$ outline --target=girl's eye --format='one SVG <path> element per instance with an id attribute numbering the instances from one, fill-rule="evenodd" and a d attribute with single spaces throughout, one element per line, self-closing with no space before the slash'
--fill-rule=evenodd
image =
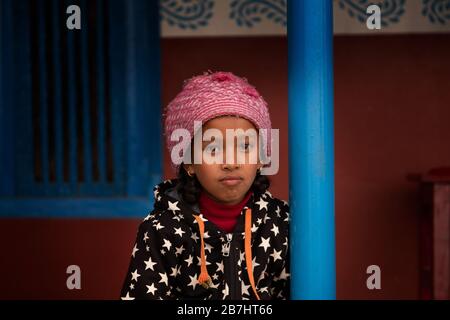
<path id="1" fill-rule="evenodd" d="M 249 151 L 253 149 L 253 145 L 249 143 L 244 143 L 240 145 L 240 150 L 243 151 Z"/>
<path id="2" fill-rule="evenodd" d="M 205 149 L 205 151 L 210 153 L 213 154 L 216 152 L 219 152 L 220 150 L 219 146 L 215 145 L 208 145 Z"/>

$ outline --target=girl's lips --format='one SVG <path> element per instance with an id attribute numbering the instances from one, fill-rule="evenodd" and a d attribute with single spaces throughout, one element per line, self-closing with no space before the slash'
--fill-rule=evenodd
<path id="1" fill-rule="evenodd" d="M 220 182 L 228 186 L 233 186 L 237 185 L 242 182 L 242 178 L 240 177 L 226 177 L 221 179 L 220 178 Z"/>

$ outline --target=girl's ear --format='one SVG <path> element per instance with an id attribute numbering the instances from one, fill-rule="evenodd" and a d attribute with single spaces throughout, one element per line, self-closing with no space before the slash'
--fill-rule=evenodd
<path id="1" fill-rule="evenodd" d="M 194 166 L 193 164 L 183 164 L 183 167 L 189 176 L 193 177 L 195 175 Z"/>

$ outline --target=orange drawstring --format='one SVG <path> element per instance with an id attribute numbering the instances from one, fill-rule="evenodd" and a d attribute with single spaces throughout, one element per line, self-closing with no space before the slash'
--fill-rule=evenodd
<path id="1" fill-rule="evenodd" d="M 251 241 L 251 209 L 247 209 L 245 215 L 245 248 L 246 266 L 249 279 L 254 293 L 258 301 L 260 298 L 256 289 L 253 272 L 252 263 Z"/>
<path id="2" fill-rule="evenodd" d="M 199 216 L 195 215 L 194 216 L 197 221 L 199 225 L 201 244 L 201 270 L 200 274 L 198 278 L 198 282 L 206 289 L 212 284 L 212 281 L 208 273 L 206 266 L 205 248 L 204 245 L 204 222 Z"/>
<path id="3" fill-rule="evenodd" d="M 245 213 L 245 248 L 246 266 L 249 279 L 251 285 L 254 293 L 257 299 L 257 300 L 261 300 L 256 289 L 253 273 L 252 263 L 251 240 L 251 209 L 247 209 Z M 194 216 L 199 225 L 201 244 L 201 271 L 197 281 L 206 289 L 213 283 L 208 273 L 206 266 L 206 262 L 204 242 L 204 222 L 199 216 L 195 215 Z"/>

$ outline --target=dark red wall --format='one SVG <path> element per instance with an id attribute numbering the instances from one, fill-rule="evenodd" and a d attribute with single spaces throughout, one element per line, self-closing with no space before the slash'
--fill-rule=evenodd
<path id="1" fill-rule="evenodd" d="M 425 172 L 431 167 L 450 164 L 450 35 L 394 35 L 368 37 L 352 36 L 335 38 L 335 87 L 337 294 L 337 298 L 379 299 L 418 298 L 418 227 L 417 190 L 405 177 L 409 172 Z M 0 266 L 1 282 L 0 299 L 21 298 L 87 298 L 117 298 L 128 263 L 139 219 L 113 219 L 109 220 L 81 219 L 1 219 L 0 224 L 0 237 L 2 260 Z M 273 178 L 272 193 L 284 199 L 288 199 L 287 124 L 287 43 L 284 37 L 257 37 L 253 38 L 214 38 L 162 39 L 162 57 L 163 105 L 167 104 L 179 90 L 184 79 L 208 70 L 228 70 L 245 77 L 257 88 L 269 103 L 274 128 L 280 128 L 281 165 L 279 174 Z M 82 268 L 82 291 L 70 291 L 66 289 L 66 266 L 76 264 Z M 375 263 L 381 267 L 382 290 L 375 292 L 366 289 L 366 267 Z M 165 164 L 165 177 L 173 176 L 169 170 L 166 153 Z"/>

